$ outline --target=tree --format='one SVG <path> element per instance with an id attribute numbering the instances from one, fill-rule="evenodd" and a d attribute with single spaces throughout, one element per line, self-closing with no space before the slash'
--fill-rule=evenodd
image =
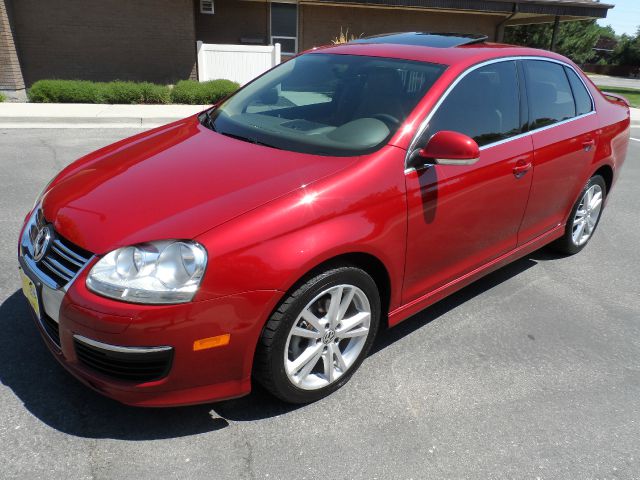
<path id="1" fill-rule="evenodd" d="M 634 36 L 630 36 L 623 33 L 613 53 L 612 60 L 613 63 L 621 65 L 634 66 L 640 66 L 640 26 Z"/>
<path id="2" fill-rule="evenodd" d="M 577 63 L 586 63 L 595 56 L 594 47 L 601 36 L 610 37 L 616 35 L 610 26 L 604 27 L 599 26 L 594 20 L 560 22 L 555 51 L 570 58 Z M 505 42 L 513 44 L 545 49 L 550 48 L 553 31 L 553 24 L 534 24 L 509 27 L 505 30 Z"/>

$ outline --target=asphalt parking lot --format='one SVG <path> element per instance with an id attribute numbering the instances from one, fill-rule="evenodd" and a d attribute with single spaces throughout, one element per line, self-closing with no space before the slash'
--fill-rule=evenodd
<path id="1" fill-rule="evenodd" d="M 426 479 L 430 478 L 563 479 L 640 479 L 640 187 L 640 141 L 632 141 L 627 161 L 594 239 L 580 255 L 560 259 L 544 249 L 494 273 L 381 336 L 371 355 L 347 386 L 322 402 L 297 408 L 278 403 L 259 389 L 244 399 L 194 407 L 154 410 L 126 407 L 88 390 L 59 367 L 45 348 L 30 317 L 19 284 L 15 254 L 19 227 L 36 194 L 57 171 L 83 154 L 131 134 L 133 130 L 0 130 L 0 479 L 9 479 L 294 479 Z M 640 139 L 640 127 L 631 135 Z"/>

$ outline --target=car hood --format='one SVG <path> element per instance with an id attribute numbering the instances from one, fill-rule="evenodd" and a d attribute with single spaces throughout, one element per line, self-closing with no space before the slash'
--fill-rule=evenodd
<path id="1" fill-rule="evenodd" d="M 278 150 L 223 136 L 201 126 L 195 116 L 117 143 L 87 156 L 61 172 L 43 198 L 44 215 L 62 236 L 91 252 L 102 254 L 122 246 L 166 238 L 190 239 L 239 215 L 348 166 L 354 159 L 335 157 L 323 157 Z"/>

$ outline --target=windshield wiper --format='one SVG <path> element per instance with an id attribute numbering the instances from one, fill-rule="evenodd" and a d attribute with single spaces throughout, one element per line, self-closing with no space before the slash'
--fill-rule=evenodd
<path id="1" fill-rule="evenodd" d="M 217 132 L 213 118 L 212 118 L 209 110 L 205 110 L 202 117 L 200 118 L 200 122 L 208 128 L 215 132 Z M 206 120 L 206 125 L 205 123 Z"/>
<path id="2" fill-rule="evenodd" d="M 247 137 L 243 136 L 220 131 L 216 128 L 215 123 L 211 115 L 209 110 L 205 110 L 199 117 L 201 124 L 215 132 L 232 138 L 254 144 L 276 149 L 282 150 L 282 148 L 260 141 L 256 138 Z"/>
<path id="3" fill-rule="evenodd" d="M 223 132 L 217 132 L 226 136 L 257 145 L 263 146 L 276 149 L 282 150 L 282 148 L 260 141 L 256 138 L 247 137 L 239 135 Z"/>

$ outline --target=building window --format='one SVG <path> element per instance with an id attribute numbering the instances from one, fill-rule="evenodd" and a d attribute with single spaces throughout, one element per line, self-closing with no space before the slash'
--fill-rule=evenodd
<path id="1" fill-rule="evenodd" d="M 296 3 L 271 3 L 271 44 L 280 43 L 282 53 L 292 55 L 297 53 L 298 49 L 298 8 Z"/>
<path id="2" fill-rule="evenodd" d="M 200 0 L 200 13 L 203 14 L 213 14 L 215 13 L 214 4 L 214 0 Z"/>

